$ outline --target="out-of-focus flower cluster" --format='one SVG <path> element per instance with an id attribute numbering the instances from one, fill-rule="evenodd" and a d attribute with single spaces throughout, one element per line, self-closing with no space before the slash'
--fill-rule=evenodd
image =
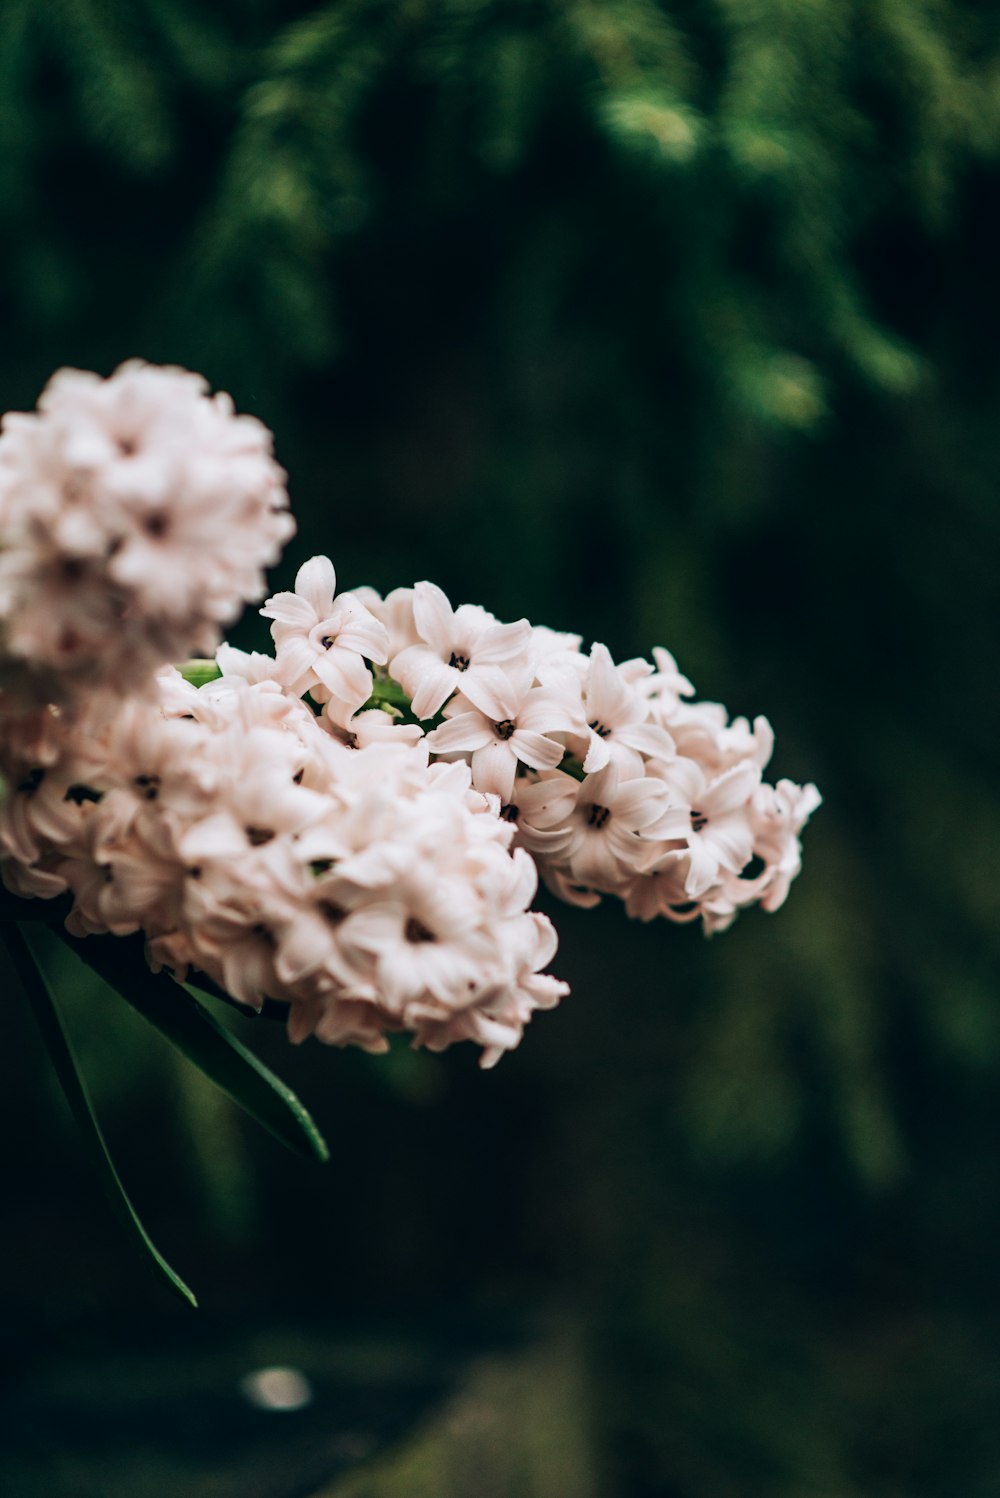
<path id="1" fill-rule="evenodd" d="M 542 972 L 557 948 L 550 921 L 529 909 L 539 873 L 558 896 L 584 906 L 617 894 L 631 914 L 725 927 L 750 902 L 777 909 L 800 867 L 800 830 L 820 799 L 815 787 L 761 781 L 773 741 L 766 719 L 730 721 L 721 705 L 690 702 L 694 690 L 666 651 L 616 665 L 605 647 L 522 621 L 502 624 L 477 604 L 457 608 L 429 581 L 381 597 L 369 588 L 338 594 L 332 562 L 315 556 L 299 570 L 294 590 L 267 599 L 274 655 L 218 647 L 214 665 L 184 674 L 163 662 L 185 653 L 260 588 L 260 571 L 291 526 L 267 434 L 184 373 L 128 364 L 109 381 L 64 372 L 49 385 L 42 416 L 9 418 L 0 447 L 0 628 L 8 687 L 0 697 L 0 768 L 8 789 L 0 808 L 0 873 L 18 895 L 73 894 L 69 926 L 78 934 L 145 932 L 150 961 L 183 977 L 203 972 L 244 1005 L 286 1001 L 290 1035 L 383 1050 L 387 1032 L 404 1029 L 432 1050 L 466 1038 L 481 1044 L 486 1065 L 517 1044 L 534 1010 L 555 1005 L 567 986 Z M 82 625 L 66 595 L 79 585 Z M 51 681 L 47 702 L 39 707 L 38 684 Z"/>
<path id="2" fill-rule="evenodd" d="M 0 457 L 0 681 L 58 702 L 107 685 L 119 695 L 140 688 L 163 662 L 212 651 L 220 641 L 220 627 L 237 617 L 245 601 L 263 595 L 263 568 L 274 563 L 293 530 L 282 471 L 271 456 L 271 433 L 255 418 L 235 415 L 228 395 L 208 396 L 205 380 L 186 371 L 130 361 L 106 381 L 88 372 L 64 369 L 51 379 L 35 413 L 10 413 L 4 418 Z"/>

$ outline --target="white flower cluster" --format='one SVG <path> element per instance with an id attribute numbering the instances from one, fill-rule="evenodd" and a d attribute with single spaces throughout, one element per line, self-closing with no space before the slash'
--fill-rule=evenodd
<path id="1" fill-rule="evenodd" d="M 601 643 L 583 655 L 580 639 L 527 622 L 501 623 L 479 605 L 453 607 L 440 589 L 426 581 L 382 599 L 369 588 L 336 597 L 333 567 L 326 558 L 314 558 L 299 571 L 295 592 L 270 598 L 262 612 L 271 619 L 277 659 L 269 668 L 286 689 L 311 693 L 334 731 L 357 742 L 377 735 L 423 733 L 434 758 L 468 763 L 474 788 L 496 799 L 500 817 L 516 826 L 516 844 L 532 854 L 548 887 L 568 902 L 591 906 L 604 894 L 618 895 L 640 919 L 702 920 L 707 931 L 723 930 L 748 903 L 778 909 L 800 867 L 799 833 L 820 799 L 815 786 L 761 783 L 774 743 L 766 718 L 730 720 L 721 704 L 688 702 L 694 690 L 666 649 L 654 648 L 653 663 L 633 659 L 617 666 Z M 373 696 L 388 713 L 410 720 L 392 728 L 365 706 Z"/>
<path id="2" fill-rule="evenodd" d="M 431 1050 L 467 1038 L 481 1045 L 486 1066 L 516 1045 L 533 1011 L 556 1004 L 567 986 L 542 972 L 557 948 L 550 921 L 530 910 L 539 872 L 556 895 L 583 906 L 614 893 L 639 918 L 701 919 L 708 931 L 723 929 L 747 903 L 777 909 L 800 867 L 799 831 L 820 800 L 814 786 L 761 783 L 773 742 L 766 719 L 729 721 L 722 706 L 688 702 L 693 690 L 666 651 L 616 666 L 606 648 L 523 621 L 503 624 L 476 604 L 457 608 L 429 581 L 381 597 L 370 588 L 338 594 L 332 562 L 315 556 L 299 570 L 295 588 L 266 600 L 275 654 L 246 654 L 223 644 L 200 686 L 164 662 L 212 639 L 241 600 L 261 595 L 261 572 L 292 527 L 267 432 L 184 372 L 128 364 L 107 381 L 69 371 L 54 377 L 38 415 L 8 418 L 0 445 L 0 738 L 0 876 L 16 895 L 73 895 L 69 926 L 77 934 L 144 932 L 150 961 L 183 977 L 204 973 L 240 1003 L 286 1002 L 290 1035 L 384 1050 L 387 1032 L 405 1030 Z"/>
<path id="3" fill-rule="evenodd" d="M 540 973 L 557 947 L 548 919 L 528 911 L 538 879 L 529 854 L 510 850 L 513 830 L 472 786 L 466 765 L 430 764 L 426 743 L 374 742 L 361 755 L 342 744 L 293 692 L 286 695 L 273 680 L 253 682 L 235 672 L 253 662 L 224 650 L 235 671 L 196 690 L 172 669 L 158 679 L 159 703 L 128 700 L 115 715 L 83 714 L 60 739 L 61 718 L 48 719 L 48 743 L 7 744 L 5 769 L 13 789 L 0 809 L 0 843 L 10 855 L 2 870 L 16 893 L 50 895 L 69 888 L 75 900 L 68 924 L 76 934 L 145 932 L 150 960 L 184 978 L 191 969 L 207 974 L 239 1002 L 258 1008 L 265 996 L 288 1002 L 290 1036 L 383 1050 L 386 1031 L 411 1030 L 416 1043 L 437 1050 L 460 1038 L 477 1041 L 488 1065 L 517 1043 L 532 1010 L 556 1004 L 566 985 Z"/>
<path id="4" fill-rule="evenodd" d="M 235 415 L 228 395 L 208 396 L 203 378 L 185 371 L 130 361 L 105 380 L 84 371 L 62 370 L 48 383 L 35 413 L 9 413 L 0 436 L 0 649 L 4 681 L 24 694 L 35 681 L 40 695 L 62 701 L 108 684 L 118 693 L 140 688 L 163 662 L 213 650 L 224 626 L 265 589 L 262 568 L 275 562 L 293 529 L 282 472 L 271 455 L 271 434 L 256 418 Z"/>

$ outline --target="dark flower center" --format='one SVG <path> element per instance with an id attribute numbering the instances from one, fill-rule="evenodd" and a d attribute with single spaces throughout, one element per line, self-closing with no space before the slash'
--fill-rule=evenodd
<path id="1" fill-rule="evenodd" d="M 700 833 L 708 823 L 708 817 L 700 811 L 692 808 L 691 815 L 692 830 L 696 833 Z"/>
<path id="2" fill-rule="evenodd" d="M 404 933 L 406 940 L 412 943 L 432 942 L 437 939 L 434 934 L 415 917 L 411 917 L 407 922 Z"/>
<path id="3" fill-rule="evenodd" d="M 598 720 L 593 720 L 587 726 L 601 738 L 607 738 L 611 734 L 611 729 L 606 726 Z"/>
<path id="4" fill-rule="evenodd" d="M 154 511 L 143 519 L 143 527 L 147 534 L 155 539 L 161 538 L 166 534 L 169 527 L 168 515 L 161 511 Z"/>
<path id="5" fill-rule="evenodd" d="M 79 806 L 86 802 L 99 803 L 102 799 L 103 793 L 83 784 L 76 784 L 68 787 L 63 800 Z"/>
<path id="6" fill-rule="evenodd" d="M 468 670 L 470 666 L 470 659 L 466 655 L 453 651 L 450 656 L 449 662 L 449 666 L 463 672 Z"/>
<path id="7" fill-rule="evenodd" d="M 275 834 L 273 830 L 254 826 L 247 826 L 244 830 L 248 840 L 252 846 L 260 846 L 266 844 L 274 838 Z"/>
<path id="8" fill-rule="evenodd" d="M 494 724 L 495 731 L 501 740 L 509 740 L 516 731 L 516 725 L 511 719 L 505 719 Z"/>
<path id="9" fill-rule="evenodd" d="M 605 826 L 610 818 L 611 812 L 609 808 L 593 803 L 590 808 L 588 816 L 588 824 L 593 827 L 599 830 Z"/>

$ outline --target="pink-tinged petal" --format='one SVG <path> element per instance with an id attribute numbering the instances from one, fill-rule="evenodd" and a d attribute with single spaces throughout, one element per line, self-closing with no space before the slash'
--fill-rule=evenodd
<path id="1" fill-rule="evenodd" d="M 615 729 L 615 739 L 630 748 L 650 757 L 664 759 L 672 759 L 675 753 L 674 741 L 665 730 L 651 723 L 632 723 Z"/>
<path id="2" fill-rule="evenodd" d="M 375 954 L 398 943 L 407 918 L 406 906 L 399 902 L 379 900 L 379 902 L 352 912 L 337 929 L 338 941 L 348 951 L 353 948 Z"/>
<path id="3" fill-rule="evenodd" d="M 464 673 L 460 688 L 463 695 L 482 713 L 494 723 L 517 718 L 519 701 L 516 691 L 505 672 L 497 666 L 481 666 L 477 664 Z"/>
<path id="4" fill-rule="evenodd" d="M 621 882 L 622 874 L 618 863 L 606 838 L 598 832 L 585 837 L 573 851 L 571 867 L 573 877 L 581 883 L 599 888 L 612 888 Z"/>
<path id="5" fill-rule="evenodd" d="M 692 835 L 689 848 L 689 868 L 685 883 L 685 892 L 691 898 L 697 898 L 706 892 L 715 881 L 718 875 L 718 861 L 711 847 L 706 839 L 698 835 Z"/>
<path id="6" fill-rule="evenodd" d="M 688 838 L 691 831 L 691 821 L 690 810 L 686 807 L 675 807 L 664 812 L 655 823 L 646 829 L 646 836 L 666 842 Z"/>
<path id="7" fill-rule="evenodd" d="M 605 769 L 611 761 L 611 748 L 606 739 L 588 729 L 590 742 L 583 766 L 585 774 L 590 775 L 597 773 Z"/>
<path id="8" fill-rule="evenodd" d="M 648 763 L 659 763 L 656 761 L 646 762 L 638 752 L 619 743 L 615 733 L 606 741 L 609 745 L 612 763 L 616 766 L 621 780 L 636 780 L 644 777 Z"/>
<path id="9" fill-rule="evenodd" d="M 554 858 L 563 853 L 569 844 L 572 834 L 569 825 L 546 831 L 541 830 L 528 823 L 522 815 L 517 824 L 517 839 L 519 844 L 532 853 L 537 853 L 549 858 Z"/>
<path id="10" fill-rule="evenodd" d="M 316 653 L 303 636 L 294 636 L 284 641 L 277 647 L 276 656 L 275 679 L 285 686 L 292 686 L 312 671 L 316 657 Z"/>
<path id="11" fill-rule="evenodd" d="M 388 630 L 352 593 L 346 593 L 336 600 L 329 620 L 339 646 L 354 651 L 379 664 L 385 664 L 388 654 Z"/>
<path id="12" fill-rule="evenodd" d="M 687 807 L 700 806 L 702 794 L 706 785 L 706 778 L 703 771 L 696 761 L 685 756 L 679 756 L 666 763 L 656 762 L 650 766 L 647 772 L 663 782 L 667 786 L 672 802 L 681 802 Z"/>
<path id="13" fill-rule="evenodd" d="M 589 775 L 582 788 L 584 794 L 583 799 L 597 804 L 609 806 L 613 804 L 618 790 L 619 780 L 618 770 L 612 760 L 601 769 Z"/>
<path id="14" fill-rule="evenodd" d="M 753 834 L 747 817 L 737 812 L 717 821 L 713 819 L 708 825 L 705 835 L 712 845 L 721 866 L 733 873 L 738 873 L 750 859 L 753 847 Z"/>
<path id="15" fill-rule="evenodd" d="M 586 693 L 586 717 L 589 722 L 596 721 L 610 727 L 627 711 L 630 694 L 627 686 L 619 676 L 609 652 L 603 644 L 595 643 L 592 647 Z"/>
<path id="16" fill-rule="evenodd" d="M 767 718 L 760 714 L 753 721 L 753 733 L 759 745 L 755 755 L 756 762 L 762 770 L 766 767 L 772 756 L 774 745 L 774 731 Z"/>
<path id="17" fill-rule="evenodd" d="M 361 656 L 336 646 L 313 659 L 313 669 L 320 680 L 338 700 L 358 710 L 371 695 L 373 682 L 371 672 L 367 669 Z"/>
<path id="18" fill-rule="evenodd" d="M 601 896 L 599 892 L 581 885 L 571 873 L 544 864 L 540 871 L 545 885 L 560 899 L 568 904 L 587 909 L 594 908 L 601 903 Z"/>
<path id="19" fill-rule="evenodd" d="M 527 695 L 517 715 L 518 727 L 538 733 L 573 732 L 583 732 L 583 718 L 580 709 L 569 706 L 563 694 L 547 689 L 532 689 Z"/>
<path id="20" fill-rule="evenodd" d="M 316 619 L 321 619 L 329 614 L 336 590 L 336 574 L 332 563 L 328 557 L 318 555 L 311 558 L 300 567 L 296 576 L 295 591 L 313 609 Z"/>
<path id="21" fill-rule="evenodd" d="M 269 598 L 259 612 L 263 617 L 271 619 L 281 625 L 287 626 L 307 632 L 316 622 L 317 616 L 309 603 L 292 592 L 281 592 Z M 276 633 L 272 626 L 272 634 Z"/>
<path id="22" fill-rule="evenodd" d="M 515 799 L 523 818 L 527 819 L 533 827 L 548 830 L 566 822 L 577 802 L 581 785 L 572 777 L 560 773 L 550 778 L 534 783 L 524 780 L 517 782 Z"/>
<path id="23" fill-rule="evenodd" d="M 275 960 L 275 971 L 282 984 L 295 984 L 323 966 L 333 944 L 333 931 L 329 922 L 313 911 L 303 911 L 298 914 L 283 931 Z"/>
<path id="24" fill-rule="evenodd" d="M 698 804 L 700 809 L 711 819 L 737 809 L 747 802 L 760 780 L 760 768 L 753 764 L 741 764 L 727 771 L 710 783 Z"/>
<path id="25" fill-rule="evenodd" d="M 654 778 L 642 778 L 621 782 L 613 803 L 616 815 L 627 819 L 632 826 L 647 826 L 659 817 L 665 807 L 666 795 L 662 784 Z"/>
<path id="26" fill-rule="evenodd" d="M 504 805 L 512 799 L 517 762 L 514 752 L 507 742 L 494 741 L 484 747 L 476 750 L 472 757 L 472 775 L 475 788 L 485 793 L 498 795 Z"/>
<path id="27" fill-rule="evenodd" d="M 481 749 L 494 741 L 494 734 L 489 724 L 478 712 L 467 712 L 447 720 L 426 736 L 427 747 L 435 754 Z"/>
<path id="28" fill-rule="evenodd" d="M 447 665 L 427 645 L 415 645 L 406 648 L 390 662 L 391 676 L 399 683 L 410 698 L 413 711 L 418 718 L 427 719 L 435 715 L 460 684 L 462 673 Z"/>
<path id="29" fill-rule="evenodd" d="M 221 812 L 200 820 L 188 829 L 180 841 L 178 851 L 183 859 L 196 864 L 200 859 L 242 857 L 246 854 L 248 845 L 245 835 L 230 815 Z"/>
<path id="30" fill-rule="evenodd" d="M 475 665 L 498 664 L 514 660 L 528 650 L 532 635 L 532 626 L 526 618 L 512 623 L 492 625 L 485 630 L 475 646 Z"/>
<path id="31" fill-rule="evenodd" d="M 421 581 L 414 585 L 413 617 L 416 629 L 420 637 L 441 657 L 446 657 L 453 647 L 454 614 L 448 598 L 439 587 L 427 581 Z"/>
<path id="32" fill-rule="evenodd" d="M 604 830 L 604 834 L 614 854 L 630 873 L 639 868 L 644 867 L 647 845 L 638 833 L 632 830 L 614 814 Z"/>
<path id="33" fill-rule="evenodd" d="M 775 913 L 785 902 L 790 890 L 791 879 L 787 876 L 778 875 L 772 885 L 767 889 L 760 902 L 763 909 L 769 913 Z"/>
<path id="34" fill-rule="evenodd" d="M 516 913 L 525 911 L 537 893 L 538 883 L 538 871 L 533 859 L 523 849 L 515 849 L 512 854 L 512 860 L 517 871 L 517 882 L 509 893 L 510 908 Z M 537 961 L 537 966 L 542 967 L 550 960 L 556 949 L 558 942 L 550 923 L 546 922 L 544 917 L 533 913 L 526 918 L 534 923 L 537 928 L 535 932 L 536 944 L 541 940 L 543 932 L 546 943 L 550 936 L 556 941 L 551 953 L 542 960 Z"/>
<path id="35" fill-rule="evenodd" d="M 556 741 L 536 732 L 527 731 L 519 728 L 509 740 L 510 745 L 519 760 L 530 767 L 539 770 L 556 768 L 563 757 L 564 747 Z"/>

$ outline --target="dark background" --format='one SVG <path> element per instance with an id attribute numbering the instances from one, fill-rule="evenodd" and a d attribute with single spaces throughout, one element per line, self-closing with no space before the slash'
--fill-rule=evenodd
<path id="1" fill-rule="evenodd" d="M 631 924 L 613 901 L 592 914 L 554 907 L 571 996 L 488 1076 L 467 1047 L 440 1057 L 292 1050 L 261 1021 L 240 1032 L 303 1095 L 332 1143 L 332 1165 L 312 1171 L 240 1118 L 115 999 L 63 962 L 60 993 L 118 1163 L 155 1238 L 200 1293 L 198 1314 L 170 1302 L 109 1217 L 14 982 L 0 1067 L 9 1482 L 29 1498 L 158 1498 L 180 1492 L 291 1498 L 361 1461 L 366 1498 L 419 1491 L 393 1455 L 491 1358 L 566 1394 L 556 1454 L 543 1469 L 503 1465 L 536 1439 L 529 1410 L 461 1467 L 454 1419 L 425 1460 L 426 1493 L 629 1498 L 987 1498 L 1000 1494 L 998 1200 L 997 644 L 1000 22 L 994 5 L 922 0 L 559 0 L 343 0 L 322 6 L 174 0 L 6 0 L 0 10 L 0 408 L 30 408 L 54 367 L 112 368 L 132 355 L 194 368 L 273 428 L 300 525 L 274 586 L 316 550 L 332 555 L 342 586 L 436 580 L 453 598 L 604 640 L 620 658 L 668 645 L 704 697 L 771 718 L 778 738 L 771 774 L 818 782 L 826 802 L 805 834 L 805 870 L 781 913 L 750 912 L 709 944 L 694 929 Z M 259 1361 L 298 1362 L 329 1402 L 263 1436 L 228 1390 Z M 370 1436 L 324 1447 L 329 1422 Z M 245 646 L 267 635 L 251 613 L 234 636 Z M 253 1486 L 243 1466 L 265 1442 Z"/>

